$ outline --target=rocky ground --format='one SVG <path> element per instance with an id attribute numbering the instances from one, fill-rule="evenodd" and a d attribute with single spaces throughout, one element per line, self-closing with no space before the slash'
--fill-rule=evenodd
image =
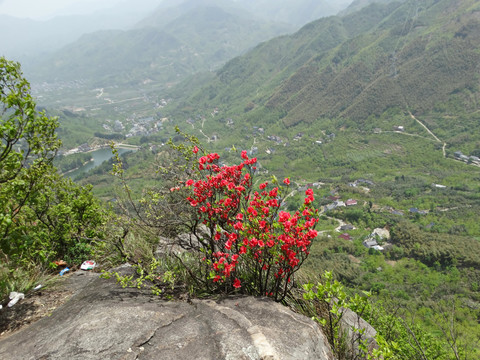
<path id="1" fill-rule="evenodd" d="M 31 324 L 44 317 L 49 316 L 59 307 L 72 297 L 72 295 L 79 291 L 90 281 L 99 275 L 91 272 L 77 271 L 72 273 L 68 273 L 61 277 L 49 280 L 48 284 L 36 291 L 33 290 L 26 294 L 24 299 L 20 301 L 10 308 L 7 307 L 8 298 L 3 305 L 3 309 L 0 310 L 0 339 L 17 331 Z"/>
<path id="2" fill-rule="evenodd" d="M 146 290 L 133 288 L 122 289 L 114 280 L 99 279 L 96 273 L 77 271 L 63 278 L 50 287 L 29 294 L 12 308 L 2 310 L 2 335 L 0 339 L 0 359 L 18 360 L 33 359 L 82 359 L 157 359 L 208 360 L 212 359 L 267 360 L 333 360 L 326 338 L 318 325 L 307 317 L 294 313 L 288 308 L 269 299 L 243 296 L 231 296 L 221 299 L 193 299 L 189 301 L 166 301 Z M 132 274 L 133 269 L 124 266 L 125 274 Z"/>

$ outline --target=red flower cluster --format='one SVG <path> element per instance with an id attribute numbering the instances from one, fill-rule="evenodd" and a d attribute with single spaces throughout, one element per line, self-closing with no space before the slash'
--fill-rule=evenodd
<path id="1" fill-rule="evenodd" d="M 303 208 L 292 215 L 280 210 L 281 202 L 281 187 L 270 187 L 267 182 L 260 184 L 259 191 L 252 191 L 252 177 L 257 158 L 248 159 L 246 151 L 242 151 L 241 156 L 243 160 L 238 166 L 217 166 L 218 154 L 214 153 L 198 158 L 199 180 L 190 179 L 184 184 L 192 189 L 192 194 L 187 199 L 197 210 L 198 219 L 206 226 L 210 234 L 210 238 L 199 240 L 206 255 L 204 259 L 210 265 L 210 274 L 213 281 L 228 284 L 237 289 L 241 287 L 241 282 L 254 284 L 255 289 L 248 289 L 259 294 L 271 294 L 277 301 L 283 297 L 293 276 L 308 255 L 312 240 L 318 235 L 314 229 L 318 220 L 318 211 L 312 205 L 314 199 L 312 189 L 307 190 Z M 288 178 L 282 182 L 287 186 L 291 183 Z M 198 149 L 194 147 L 193 152 L 197 153 Z"/>

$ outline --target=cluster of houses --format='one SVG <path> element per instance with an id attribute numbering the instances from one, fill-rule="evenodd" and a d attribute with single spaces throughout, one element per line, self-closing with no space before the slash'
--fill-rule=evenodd
<path id="1" fill-rule="evenodd" d="M 326 135 L 325 134 L 326 138 L 325 140 L 321 139 L 316 140 L 314 143 L 314 144 L 319 145 L 321 145 L 325 142 L 323 141 L 327 142 L 332 140 L 335 139 L 335 133 L 331 133 Z"/>
<path id="2" fill-rule="evenodd" d="M 476 156 L 470 156 L 464 155 L 461 151 L 458 151 L 454 152 L 454 157 L 455 159 L 469 163 L 470 162 L 477 164 L 475 165 L 480 165 L 480 158 Z"/>
<path id="3" fill-rule="evenodd" d="M 59 151 L 57 155 L 64 155 L 64 156 L 73 154 L 78 153 L 82 153 L 87 152 L 93 150 L 93 149 L 88 143 L 84 143 L 75 148 L 71 149 L 67 151 Z"/>
<path id="4" fill-rule="evenodd" d="M 263 135 L 265 131 L 264 128 L 256 126 L 253 126 L 253 135 Z"/>
<path id="5" fill-rule="evenodd" d="M 337 237 L 348 241 L 352 241 L 353 240 L 351 235 L 343 231 L 348 231 L 357 229 L 351 224 L 345 224 L 341 226 L 336 230 L 343 232 Z"/>
<path id="6" fill-rule="evenodd" d="M 382 244 L 390 239 L 390 234 L 388 230 L 383 228 L 376 228 L 370 234 L 366 236 L 362 243 L 366 248 L 381 251 L 385 250 L 385 246 L 381 246 L 378 242 L 382 243 Z M 348 241 L 352 241 L 353 239 L 351 235 L 343 231 L 338 237 L 339 238 Z M 350 224 L 345 224 L 338 229 L 340 231 L 353 230 L 356 228 Z"/>
<path id="7" fill-rule="evenodd" d="M 125 120 L 129 122 L 133 123 L 133 125 L 125 136 L 128 138 L 136 136 L 147 136 L 158 132 L 163 129 L 163 123 L 169 119 L 167 118 L 163 118 L 157 121 L 156 122 L 155 117 L 151 116 L 139 118 L 137 119 L 135 114 Z M 105 130 L 109 131 L 113 131 L 118 133 L 122 133 L 126 127 L 120 120 L 115 120 L 112 125 L 112 120 L 107 119 L 106 122 L 109 124 L 103 124 L 102 126 Z M 194 122 L 191 118 L 187 122 L 190 120 Z"/>
<path id="8" fill-rule="evenodd" d="M 296 134 L 293 139 L 294 141 L 298 141 L 302 139 L 304 135 L 304 133 L 302 132 L 300 132 Z"/>
<path id="9" fill-rule="evenodd" d="M 366 237 L 362 243 L 366 248 L 381 251 L 385 250 L 385 246 L 381 246 L 378 242 L 382 243 L 390 239 L 390 234 L 388 230 L 381 228 L 376 228 Z M 350 241 L 352 240 L 352 236 L 347 233 L 341 233 L 338 237 L 345 240 Z"/>
<path id="10" fill-rule="evenodd" d="M 365 186 L 363 185 L 373 186 L 374 184 L 374 182 L 370 180 L 364 179 L 357 179 L 357 180 L 348 184 L 348 185 L 352 187 Z"/>
<path id="11" fill-rule="evenodd" d="M 387 229 L 379 228 L 375 228 L 372 233 L 367 236 L 362 243 L 366 248 L 381 251 L 385 250 L 385 247 L 378 244 L 378 241 L 383 242 L 389 239 L 390 238 L 390 234 L 388 230 Z"/>
<path id="12" fill-rule="evenodd" d="M 428 210 L 419 210 L 418 208 L 414 207 L 410 208 L 409 207 L 409 212 L 413 214 L 425 215 L 428 214 Z"/>
<path id="13" fill-rule="evenodd" d="M 270 135 L 266 137 L 268 138 L 267 139 L 276 143 L 278 144 L 276 145 L 279 145 L 283 143 L 283 140 L 278 136 L 274 135 Z"/>
<path id="14" fill-rule="evenodd" d="M 349 199 L 345 201 L 340 200 L 340 196 L 329 196 L 328 199 L 332 201 L 330 204 L 325 205 L 324 210 L 326 212 L 334 210 L 341 207 L 346 207 L 353 206 L 358 204 L 357 200 L 353 199 Z"/>
<path id="15" fill-rule="evenodd" d="M 126 137 L 139 136 L 147 136 L 158 132 L 163 130 L 163 123 L 170 121 L 165 117 L 160 119 L 159 121 L 155 121 L 154 117 L 145 117 L 147 118 L 142 118 L 136 121 L 136 122 L 132 128 L 126 136 Z"/>
<path id="16" fill-rule="evenodd" d="M 394 125 L 393 127 L 393 131 L 398 132 L 404 132 L 405 130 L 404 126 L 398 125 Z M 375 134 L 379 134 L 382 133 L 382 129 L 377 127 L 378 128 L 374 128 L 373 131 Z"/>

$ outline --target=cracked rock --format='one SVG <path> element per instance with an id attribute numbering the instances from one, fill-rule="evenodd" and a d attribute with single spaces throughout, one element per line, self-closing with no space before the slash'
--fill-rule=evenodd
<path id="1" fill-rule="evenodd" d="M 146 291 L 120 288 L 113 281 L 95 278 L 60 308 L 56 309 L 50 317 L 46 317 L 26 328 L 0 340 L 0 359 L 126 359 L 177 359 L 188 360 L 233 359 L 237 360 L 276 359 L 328 360 L 333 359 L 325 337 L 316 323 L 306 317 L 292 312 L 287 308 L 268 299 L 248 297 L 228 298 L 218 302 L 210 300 L 195 300 L 193 305 L 182 302 L 167 302 L 153 296 Z"/>

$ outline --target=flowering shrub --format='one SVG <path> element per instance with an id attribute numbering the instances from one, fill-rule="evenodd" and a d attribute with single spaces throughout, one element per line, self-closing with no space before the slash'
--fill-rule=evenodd
<path id="1" fill-rule="evenodd" d="M 282 193 L 290 184 L 289 178 L 285 179 L 280 186 L 274 177 L 271 185 L 267 182 L 261 183 L 257 191 L 253 191 L 253 176 L 256 169 L 256 158 L 249 159 L 246 151 L 241 152 L 242 161 L 239 165 L 225 166 L 218 166 L 219 154 L 213 153 L 200 156 L 198 147 L 194 146 L 192 151 L 197 157 L 197 170 L 198 178 L 187 180 L 184 185 L 189 191 L 188 201 L 195 210 L 197 219 L 206 229 L 198 238 L 198 248 L 204 255 L 203 260 L 204 277 L 211 283 L 224 287 L 227 291 L 235 289 L 254 295 L 267 295 L 280 302 L 293 284 L 294 275 L 308 256 L 312 241 L 318 234 L 314 229 L 318 221 L 318 210 L 313 207 L 314 198 L 312 189 L 307 189 L 303 207 L 293 214 L 280 210 L 282 199 Z M 179 191 L 178 186 L 170 191 Z"/>

